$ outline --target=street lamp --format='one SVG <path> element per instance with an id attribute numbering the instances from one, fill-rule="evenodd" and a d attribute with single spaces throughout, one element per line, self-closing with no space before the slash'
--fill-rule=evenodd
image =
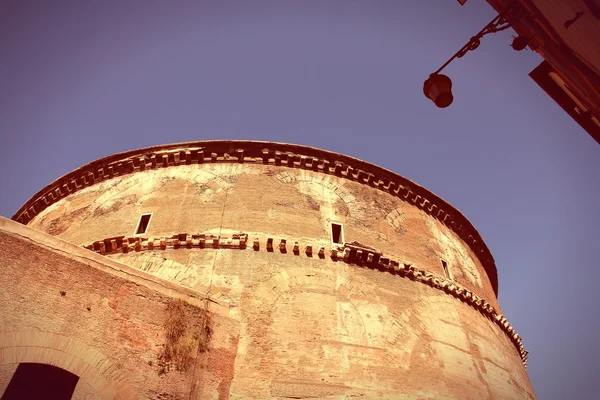
<path id="1" fill-rule="evenodd" d="M 425 81 L 423 89 L 425 96 L 433 101 L 438 108 L 446 108 L 453 102 L 452 87 L 452 82 L 449 77 L 439 73 L 456 58 L 461 58 L 469 51 L 475 50 L 479 47 L 481 38 L 487 34 L 501 31 L 511 27 L 505 18 L 504 13 L 497 16 L 489 23 L 477 34 L 470 39 L 469 42 L 458 51 Z"/>

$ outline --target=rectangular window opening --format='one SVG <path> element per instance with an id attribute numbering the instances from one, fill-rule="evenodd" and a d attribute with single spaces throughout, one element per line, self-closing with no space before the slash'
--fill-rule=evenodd
<path id="1" fill-rule="evenodd" d="M 152 214 L 142 214 L 135 232 L 136 235 L 143 234 L 146 232 L 151 218 Z"/>
<path id="2" fill-rule="evenodd" d="M 447 279 L 452 279 L 452 277 L 451 277 L 447 262 L 446 261 L 442 259 L 441 261 L 444 274 Z"/>
<path id="3" fill-rule="evenodd" d="M 342 224 L 332 222 L 331 225 L 332 242 L 336 244 L 343 244 L 344 240 L 343 235 L 343 228 Z"/>

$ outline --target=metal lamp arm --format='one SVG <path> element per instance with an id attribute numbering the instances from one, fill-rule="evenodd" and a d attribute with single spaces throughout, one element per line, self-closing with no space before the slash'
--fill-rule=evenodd
<path id="1" fill-rule="evenodd" d="M 456 58 L 461 58 L 469 51 L 475 50 L 479 47 L 481 38 L 487 34 L 492 33 L 498 32 L 509 28 L 510 24 L 505 18 L 503 14 L 499 14 L 478 33 L 470 39 L 468 43 L 466 44 L 458 51 L 435 72 L 432 75 L 438 74 L 448 65 Z"/>

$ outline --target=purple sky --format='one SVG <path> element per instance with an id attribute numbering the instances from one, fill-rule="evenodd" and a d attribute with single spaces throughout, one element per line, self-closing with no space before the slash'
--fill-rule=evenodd
<path id="1" fill-rule="evenodd" d="M 63 174 L 93 160 L 120 151 L 165 143 L 209 139 L 257 139 L 305 144 L 351 155 L 391 169 L 435 192 L 462 211 L 482 235 L 496 259 L 499 272 L 501 306 L 530 351 L 529 373 L 539 399 L 600 398 L 597 378 L 600 367 L 598 304 L 600 217 L 596 207 L 600 196 L 600 147 L 527 76 L 542 59 L 531 51 L 516 52 L 509 47 L 512 30 L 485 37 L 479 49 L 454 62 L 445 71 L 454 81 L 455 104 L 440 111 L 422 93 L 423 80 L 496 15 L 484 0 L 470 0 L 463 8 L 454 0 L 165 1 L 49 1 L 5 0 L 0 3 L 0 165 L 0 215 L 9 217 L 35 192 Z"/>

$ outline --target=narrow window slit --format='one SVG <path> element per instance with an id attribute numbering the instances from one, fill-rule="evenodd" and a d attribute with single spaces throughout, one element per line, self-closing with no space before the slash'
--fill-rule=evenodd
<path id="1" fill-rule="evenodd" d="M 331 224 L 331 228 L 332 242 L 335 244 L 342 244 L 344 243 L 343 232 L 343 228 L 342 224 L 332 222 Z"/>
<path id="2" fill-rule="evenodd" d="M 448 279 L 452 279 L 452 277 L 451 277 L 447 262 L 446 261 L 442 259 L 441 262 L 445 278 Z"/>
<path id="3" fill-rule="evenodd" d="M 136 235 L 143 234 L 146 232 L 151 218 L 152 214 L 142 214 L 138 223 L 138 225 L 135 232 Z"/>

